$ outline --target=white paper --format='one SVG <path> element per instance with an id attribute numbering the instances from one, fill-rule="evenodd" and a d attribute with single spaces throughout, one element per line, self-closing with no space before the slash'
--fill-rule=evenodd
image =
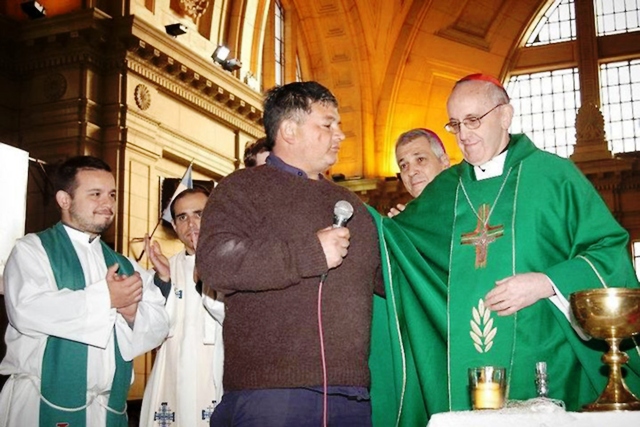
<path id="1" fill-rule="evenodd" d="M 0 143 L 0 199 L 1 203 L 0 212 L 0 294 L 4 294 L 3 277 L 4 267 L 7 259 L 17 239 L 24 236 L 26 215 L 26 203 L 29 157 L 27 152 L 5 144 Z"/>

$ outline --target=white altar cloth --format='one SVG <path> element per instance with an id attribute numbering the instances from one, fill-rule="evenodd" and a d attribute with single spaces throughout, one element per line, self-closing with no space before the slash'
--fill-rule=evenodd
<path id="1" fill-rule="evenodd" d="M 577 412 L 567 412 L 561 407 L 549 403 L 542 405 L 538 404 L 532 406 L 510 407 L 498 410 L 461 411 L 441 413 L 432 416 L 427 427 L 640 427 L 640 411 Z"/>

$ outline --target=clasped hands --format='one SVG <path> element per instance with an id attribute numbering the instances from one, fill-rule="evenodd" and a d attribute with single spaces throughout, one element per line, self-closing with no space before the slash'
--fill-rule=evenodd
<path id="1" fill-rule="evenodd" d="M 138 303 L 142 300 L 143 284 L 140 274 L 136 272 L 129 276 L 117 273 L 119 266 L 117 263 L 108 268 L 106 279 L 111 301 L 111 307 L 116 309 L 125 319 L 129 325 L 133 325 L 137 311 Z"/>

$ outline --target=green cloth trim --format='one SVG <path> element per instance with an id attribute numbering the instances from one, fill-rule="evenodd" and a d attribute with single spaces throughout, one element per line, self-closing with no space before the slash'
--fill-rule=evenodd
<path id="1" fill-rule="evenodd" d="M 54 336 L 48 336 L 42 363 L 41 395 L 51 403 L 66 408 L 81 408 L 86 405 L 87 381 L 87 363 L 88 345 Z M 49 260 L 58 289 L 83 290 L 86 286 L 83 270 L 72 243 L 62 223 L 60 222 L 54 226 L 38 234 Z M 120 412 L 124 412 L 132 375 L 132 361 L 125 361 L 121 356 L 116 335 L 114 331 L 114 344 L 116 368 L 108 402 L 108 407 Z M 86 412 L 85 408 L 74 411 L 63 411 L 53 408 L 41 399 L 40 410 L 40 426 L 50 426 L 68 422 L 71 426 L 85 427 L 86 423 Z M 120 266 L 119 274 L 133 275 L 134 269 L 129 260 L 114 251 L 101 241 L 102 248 L 106 264 L 111 265 L 117 262 Z M 127 415 L 107 411 L 107 427 L 127 427 Z"/>

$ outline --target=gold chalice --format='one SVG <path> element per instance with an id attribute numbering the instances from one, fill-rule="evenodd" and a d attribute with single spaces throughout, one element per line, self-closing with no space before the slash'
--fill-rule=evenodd
<path id="1" fill-rule="evenodd" d="M 621 373 L 621 366 L 630 359 L 625 352 L 620 350 L 619 346 L 622 340 L 640 333 L 640 289 L 618 288 L 602 288 L 582 291 L 571 294 L 570 301 L 574 315 L 583 330 L 592 337 L 605 340 L 609 346 L 609 351 L 603 355 L 602 361 L 610 366 L 608 383 L 603 392 L 595 402 L 583 406 L 583 411 L 636 410 L 640 410 L 640 400 L 627 388 Z"/>

